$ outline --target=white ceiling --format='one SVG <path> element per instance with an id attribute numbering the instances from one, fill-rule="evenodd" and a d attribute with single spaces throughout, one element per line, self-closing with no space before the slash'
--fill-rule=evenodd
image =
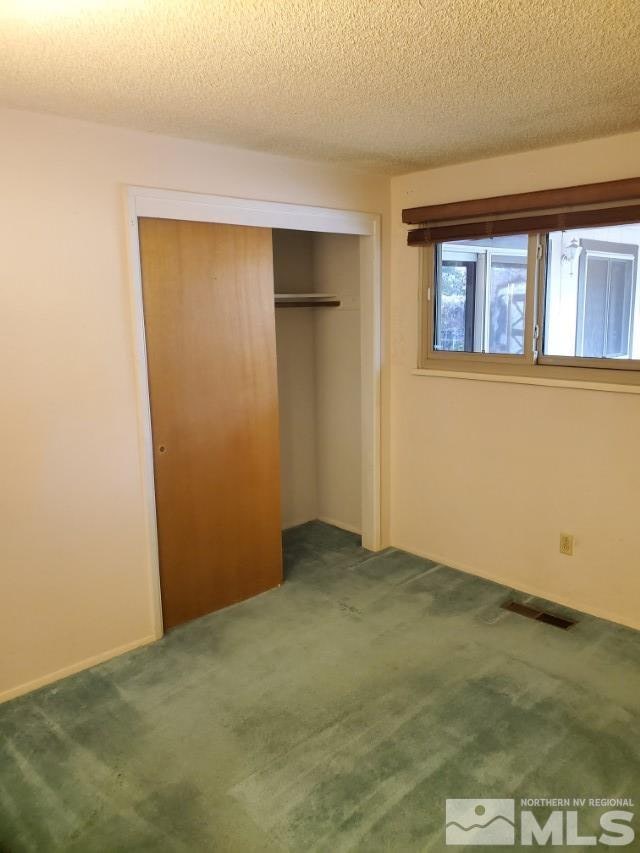
<path id="1" fill-rule="evenodd" d="M 0 103 L 6 106 L 45 111 L 157 132 L 350 165 L 392 173 L 599 136 L 640 128 L 640 0 L 223 0 L 0 0 Z"/>

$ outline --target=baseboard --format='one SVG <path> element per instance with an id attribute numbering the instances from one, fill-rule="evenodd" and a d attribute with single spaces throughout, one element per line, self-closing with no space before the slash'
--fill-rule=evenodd
<path id="1" fill-rule="evenodd" d="M 282 524 L 282 532 L 297 527 L 312 521 L 317 520 L 317 518 L 315 515 L 311 517 L 304 517 L 294 521 L 288 520 Z"/>
<path id="2" fill-rule="evenodd" d="M 636 630 L 640 630 L 640 622 L 636 623 L 626 621 L 619 616 L 600 608 L 595 609 L 590 606 L 586 606 L 577 599 L 568 600 L 554 595 L 533 585 L 522 586 L 514 585 L 512 581 L 494 574 L 488 574 L 468 565 L 456 562 L 411 546 L 394 543 L 391 547 L 407 552 L 434 562 L 495 583 L 523 594 L 541 598 L 576 611 L 602 619 Z"/>
<path id="3" fill-rule="evenodd" d="M 48 674 L 32 680 L 0 693 L 0 704 L 67 677 L 133 650 L 151 643 L 158 639 L 155 635 L 151 635 L 90 657 Z"/>
<path id="4" fill-rule="evenodd" d="M 288 523 L 281 528 L 283 532 L 313 521 L 319 521 L 355 534 L 360 535 L 362 534 L 360 529 L 337 520 L 323 516 L 314 516 L 313 518 L 309 518 L 293 523 Z"/>
<path id="5" fill-rule="evenodd" d="M 316 520 L 320 521 L 333 526 L 347 531 L 361 536 L 362 531 L 358 528 L 340 521 L 328 517 L 322 516 L 318 516 Z"/>

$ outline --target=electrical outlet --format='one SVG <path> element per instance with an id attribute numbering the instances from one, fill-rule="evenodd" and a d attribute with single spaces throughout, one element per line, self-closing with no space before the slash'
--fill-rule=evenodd
<path id="1" fill-rule="evenodd" d="M 574 552 L 574 539 L 573 535 L 569 534 L 560 534 L 560 544 L 559 549 L 561 554 L 568 556 L 573 556 Z"/>

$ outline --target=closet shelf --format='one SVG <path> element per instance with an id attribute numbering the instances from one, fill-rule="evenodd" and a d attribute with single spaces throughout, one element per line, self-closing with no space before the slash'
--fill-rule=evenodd
<path id="1" fill-rule="evenodd" d="M 274 293 L 275 307 L 340 307 L 340 301 L 338 297 L 332 294 L 320 293 Z"/>

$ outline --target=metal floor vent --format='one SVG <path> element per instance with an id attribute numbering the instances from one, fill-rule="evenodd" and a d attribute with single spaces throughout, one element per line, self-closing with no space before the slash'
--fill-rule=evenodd
<path id="1" fill-rule="evenodd" d="M 561 629 L 566 630 L 576 624 L 575 620 L 568 619 L 548 612 L 539 610 L 522 603 L 512 600 L 508 600 L 501 605 L 503 609 L 513 612 L 531 619 L 545 623 Z"/>

